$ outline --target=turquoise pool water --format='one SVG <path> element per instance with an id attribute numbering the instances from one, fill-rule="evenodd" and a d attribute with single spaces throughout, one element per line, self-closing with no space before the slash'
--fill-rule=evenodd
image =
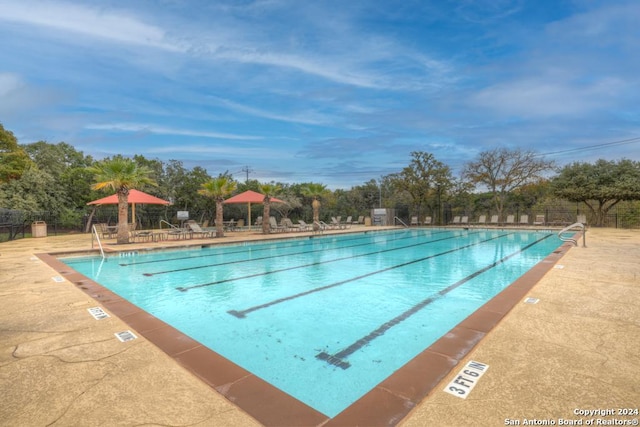
<path id="1" fill-rule="evenodd" d="M 319 236 L 258 243 L 203 247 L 175 250 L 129 252 L 103 260 L 99 257 L 65 258 L 63 262 L 280 389 L 328 416 L 334 417 L 442 336 L 562 244 L 552 233 L 540 231 L 488 230 L 407 229 L 399 231 L 375 231 L 337 236 Z"/>

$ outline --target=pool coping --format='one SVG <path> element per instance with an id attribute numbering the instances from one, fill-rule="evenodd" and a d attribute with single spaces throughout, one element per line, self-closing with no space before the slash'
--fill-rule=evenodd
<path id="1" fill-rule="evenodd" d="M 174 359 L 177 363 L 195 375 L 246 413 L 265 426 L 303 425 L 308 426 L 342 426 L 346 425 L 395 426 L 407 417 L 413 409 L 434 390 L 438 385 L 537 283 L 572 246 L 565 243 L 448 332 L 441 338 L 419 354 L 339 414 L 331 418 L 317 411 L 242 368 L 92 280 L 73 270 L 56 257 L 83 253 L 88 251 L 40 253 L 36 256 L 128 325 L 136 332 Z"/>

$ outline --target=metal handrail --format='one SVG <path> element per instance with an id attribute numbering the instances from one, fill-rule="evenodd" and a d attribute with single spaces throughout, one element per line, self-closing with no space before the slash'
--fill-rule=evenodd
<path id="1" fill-rule="evenodd" d="M 406 228 L 410 227 L 399 218 L 400 217 L 395 216 L 394 218 L 394 222 L 396 220 L 400 222 L 400 223 L 404 225 L 405 229 Z"/>
<path id="2" fill-rule="evenodd" d="M 94 225 L 92 225 L 92 239 L 91 246 L 93 250 L 93 237 L 95 234 L 95 237 L 98 243 L 102 257 L 104 260 L 106 258 L 97 230 L 94 223 Z"/>
<path id="3" fill-rule="evenodd" d="M 580 222 L 575 223 L 570 225 L 564 228 L 558 232 L 558 236 L 560 240 L 573 243 L 577 247 L 578 243 L 576 238 L 563 236 L 563 233 L 567 232 L 573 228 L 577 227 L 582 230 L 583 247 L 586 247 L 586 229 L 584 224 Z"/>
<path id="4" fill-rule="evenodd" d="M 170 223 L 165 220 L 161 219 L 160 222 L 160 229 L 162 229 L 162 223 L 166 223 L 168 225 L 172 228 L 176 229 L 180 229 L 180 228 Z"/>

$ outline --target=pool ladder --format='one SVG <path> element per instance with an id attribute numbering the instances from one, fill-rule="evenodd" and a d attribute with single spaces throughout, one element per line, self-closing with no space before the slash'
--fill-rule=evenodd
<path id="1" fill-rule="evenodd" d="M 100 238 L 96 228 L 94 223 L 94 225 L 92 225 L 92 247 L 93 249 L 93 244 L 94 236 L 98 243 L 98 244 L 103 260 L 106 258 L 105 255 L 103 248 L 101 244 Z"/>
<path id="2" fill-rule="evenodd" d="M 394 221 L 399 222 L 406 228 L 408 228 L 408 225 L 398 217 L 396 215 L 394 218 Z"/>
<path id="3" fill-rule="evenodd" d="M 586 231 L 585 224 L 581 222 L 577 222 L 564 228 L 558 232 L 559 239 L 565 242 L 570 242 L 577 246 L 578 246 L 578 240 L 572 237 L 564 236 L 563 234 L 575 228 L 581 228 L 582 232 L 583 247 L 586 247 Z"/>

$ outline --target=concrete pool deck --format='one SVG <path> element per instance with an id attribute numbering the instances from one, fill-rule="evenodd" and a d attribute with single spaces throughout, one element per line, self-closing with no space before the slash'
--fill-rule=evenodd
<path id="1" fill-rule="evenodd" d="M 588 229 L 587 248 L 577 247 L 567 251 L 525 296 L 540 299 L 536 304 L 518 303 L 415 407 L 407 398 L 407 416 L 393 420 L 375 417 L 375 407 L 364 425 L 437 426 L 523 425 L 525 420 L 583 420 L 640 420 L 640 415 L 585 415 L 577 411 L 640 408 L 640 230 Z M 134 330 L 139 339 L 122 343 L 113 334 L 132 328 L 116 316 L 97 321 L 86 310 L 101 305 L 76 286 L 56 272 L 34 254 L 90 250 L 92 241 L 88 234 L 19 240 L 0 244 L 0 426 L 151 425 L 256 426 L 260 423 Z M 466 400 L 442 391 L 470 359 L 490 366 Z M 193 244 L 216 243 L 265 238 L 259 234 L 228 233 L 228 238 L 186 241 Z M 107 249 L 129 251 L 136 248 L 151 248 L 159 244 L 145 243 L 118 247 L 110 240 Z M 161 246 L 182 245 L 186 242 L 162 242 Z M 324 424 L 339 425 L 338 418 Z M 350 425 L 344 418 L 342 425 Z"/>

